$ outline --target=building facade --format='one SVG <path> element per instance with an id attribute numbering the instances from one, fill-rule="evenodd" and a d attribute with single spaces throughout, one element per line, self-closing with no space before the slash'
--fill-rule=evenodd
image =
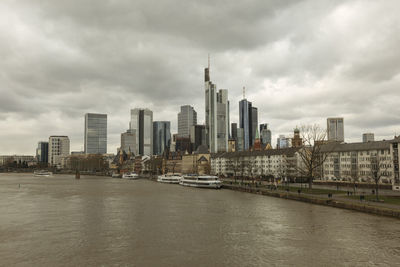
<path id="1" fill-rule="evenodd" d="M 170 147 L 171 141 L 170 122 L 168 121 L 157 121 L 153 122 L 153 154 L 156 155 L 161 155 L 163 154 L 165 149 L 169 149 Z"/>
<path id="2" fill-rule="evenodd" d="M 68 157 L 70 153 L 70 141 L 68 137 L 69 136 L 51 136 L 49 137 L 48 150 L 48 160 L 50 165 L 52 166 L 56 166 L 57 168 L 61 168 L 62 164 L 62 159 Z"/>
<path id="3" fill-rule="evenodd" d="M 36 159 L 38 163 L 48 163 L 48 150 L 49 144 L 50 143 L 41 141 L 42 142 L 38 142 L 38 146 L 36 150 Z"/>
<path id="4" fill-rule="evenodd" d="M 134 155 L 152 155 L 153 151 L 153 112 L 148 109 L 135 108 L 131 110 L 130 130 L 136 135 L 136 141 L 137 147 Z"/>
<path id="5" fill-rule="evenodd" d="M 250 146 L 254 146 L 254 144 L 256 137 L 256 133 L 258 129 L 258 109 L 256 107 L 252 106 L 252 108 L 251 113 L 252 111 L 251 120 L 251 125 L 252 131 L 251 142 Z"/>
<path id="6" fill-rule="evenodd" d="M 190 132 L 190 141 L 192 145 L 192 150 L 195 151 L 197 150 L 199 146 L 205 145 L 205 147 L 207 143 L 206 138 L 206 136 L 205 131 L 206 133 L 205 126 L 205 125 L 195 125 L 191 127 Z"/>
<path id="7" fill-rule="evenodd" d="M 374 175 L 375 167 L 378 167 L 381 176 L 380 181 L 382 183 L 399 184 L 398 171 L 398 150 L 396 151 L 400 142 L 400 138 L 396 138 L 388 141 L 376 141 L 357 143 L 327 144 L 322 146 L 321 151 L 322 154 L 326 159 L 320 172 L 322 177 L 321 178 L 325 180 L 355 181 L 358 182 L 374 182 Z"/>
<path id="8" fill-rule="evenodd" d="M 181 137 L 189 137 L 190 133 L 190 127 L 197 124 L 197 113 L 194 109 L 194 108 L 189 105 L 185 105 L 180 107 L 180 111 L 178 114 L 178 135 Z"/>
<path id="9" fill-rule="evenodd" d="M 225 89 L 221 89 L 218 93 L 216 85 L 211 82 L 210 77 L 210 66 L 207 67 L 209 68 L 205 68 L 205 114 L 206 128 L 207 144 L 211 153 L 215 153 L 219 151 L 227 151 L 228 147 L 229 123 L 229 112 L 228 91 Z"/>
<path id="10" fill-rule="evenodd" d="M 265 145 L 270 144 L 271 146 L 271 141 L 272 135 L 267 123 L 263 123 L 265 124 L 260 124 L 260 137 L 262 145 Z"/>
<path id="11" fill-rule="evenodd" d="M 279 137 L 277 139 L 277 148 L 279 149 L 286 148 L 290 147 L 290 143 L 291 143 L 289 138 L 286 138 L 285 135 L 279 135 Z"/>
<path id="12" fill-rule="evenodd" d="M 252 103 L 248 101 L 246 100 L 248 99 L 244 99 L 239 102 L 239 127 L 243 129 L 243 140 L 244 150 L 248 150 L 252 144 L 253 127 L 252 120 Z"/>
<path id="13" fill-rule="evenodd" d="M 242 128 L 238 128 L 237 130 L 236 147 L 236 151 L 242 151 L 246 150 L 244 148 L 244 129 Z"/>
<path id="14" fill-rule="evenodd" d="M 328 141 L 333 141 L 344 142 L 344 118 L 328 118 L 327 121 L 327 133 Z"/>
<path id="15" fill-rule="evenodd" d="M 84 150 L 86 154 L 107 154 L 107 114 L 100 114 L 88 113 L 85 114 L 84 135 Z"/>
<path id="16" fill-rule="evenodd" d="M 136 136 L 136 131 L 133 131 L 129 129 L 124 133 L 121 133 L 121 150 L 125 152 L 126 153 L 133 153 L 133 154 L 137 151 Z"/>
<path id="17" fill-rule="evenodd" d="M 364 133 L 362 136 L 363 143 L 364 142 L 373 142 L 374 140 L 374 133 Z"/>

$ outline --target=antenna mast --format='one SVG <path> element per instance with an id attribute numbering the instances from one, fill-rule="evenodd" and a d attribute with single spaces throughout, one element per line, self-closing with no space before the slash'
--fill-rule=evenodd
<path id="1" fill-rule="evenodd" d="M 243 99 L 245 99 L 245 87 L 243 85 Z"/>

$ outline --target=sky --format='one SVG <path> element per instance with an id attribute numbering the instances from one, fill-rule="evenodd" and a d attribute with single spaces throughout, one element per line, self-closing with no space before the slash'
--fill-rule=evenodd
<path id="1" fill-rule="evenodd" d="M 363 132 L 374 132 L 376 140 L 389 139 L 400 132 L 400 15 L 400 2 L 396 0 L 376 1 L 350 1 L 310 0 L 306 1 L 262 0 L 233 1 L 147 0 L 73 0 L 65 1 L 43 0 L 0 0 L 0 155 L 21 154 L 34 155 L 38 141 L 46 141 L 50 135 L 68 135 L 71 141 L 71 151 L 83 151 L 84 113 L 108 113 L 108 153 L 115 153 L 120 144 L 120 134 L 128 129 L 131 109 L 138 107 L 152 109 L 154 120 L 171 120 L 172 133 L 177 132 L 177 115 L 181 105 L 193 105 L 198 115 L 198 123 L 204 123 L 204 71 L 209 53 L 211 60 L 211 79 L 218 89 L 228 89 L 231 122 L 238 122 L 238 102 L 243 98 L 242 87 L 246 86 L 246 98 L 258 108 L 259 123 L 268 123 L 273 135 L 273 145 L 279 134 L 291 135 L 296 126 L 318 124 L 325 129 L 327 117 L 344 117 L 345 142 L 359 142 Z"/>

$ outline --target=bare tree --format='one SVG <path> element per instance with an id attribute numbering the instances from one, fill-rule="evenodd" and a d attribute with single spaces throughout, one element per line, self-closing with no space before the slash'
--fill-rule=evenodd
<path id="1" fill-rule="evenodd" d="M 298 150 L 301 160 L 301 162 L 297 168 L 301 175 L 308 177 L 309 188 L 312 189 L 313 180 L 318 175 L 318 171 L 325 161 L 329 153 L 321 153 L 324 142 L 326 135 L 326 131 L 322 129 L 317 125 L 310 125 L 306 126 L 301 126 L 301 134 L 303 142 L 303 146 Z"/>
<path id="2" fill-rule="evenodd" d="M 370 157 L 370 172 L 371 176 L 375 183 L 375 190 L 376 200 L 379 201 L 379 197 L 378 193 L 379 187 L 379 183 L 381 179 L 383 176 L 387 176 L 387 171 L 388 169 L 386 165 L 382 163 L 378 153 L 377 154 Z"/>
<path id="3" fill-rule="evenodd" d="M 359 180 L 359 171 L 357 157 L 357 153 L 352 153 L 351 160 L 351 170 L 350 174 L 353 185 L 353 191 L 355 195 L 356 193 L 356 184 Z"/>

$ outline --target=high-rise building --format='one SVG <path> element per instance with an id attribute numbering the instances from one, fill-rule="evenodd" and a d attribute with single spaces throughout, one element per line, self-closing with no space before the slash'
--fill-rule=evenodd
<path id="1" fill-rule="evenodd" d="M 253 146 L 256 138 L 256 134 L 258 126 L 258 109 L 256 107 L 252 106 L 252 108 L 251 113 L 252 111 L 251 120 L 252 133 L 251 140 L 251 146 Z"/>
<path id="2" fill-rule="evenodd" d="M 48 150 L 48 160 L 50 165 L 53 166 L 61 167 L 61 162 L 62 158 L 68 156 L 70 152 L 70 141 L 68 137 L 69 136 L 51 136 L 49 137 Z"/>
<path id="3" fill-rule="evenodd" d="M 194 109 L 194 108 L 189 105 L 185 105 L 180 107 L 181 111 L 178 113 L 178 135 L 181 137 L 189 137 L 190 133 L 190 127 L 197 124 L 197 113 Z"/>
<path id="4" fill-rule="evenodd" d="M 205 68 L 205 112 L 206 128 L 207 144 L 209 147 L 211 153 L 227 151 L 228 147 L 229 123 L 229 109 L 228 92 L 226 89 L 222 89 L 218 92 L 215 84 L 210 81 L 210 65 L 208 65 L 208 68 Z"/>
<path id="5" fill-rule="evenodd" d="M 327 129 L 328 141 L 335 141 L 344 142 L 344 118 L 328 118 L 327 121 Z"/>
<path id="6" fill-rule="evenodd" d="M 190 127 L 190 141 L 192 145 L 192 150 L 195 151 L 196 151 L 199 146 L 202 145 L 206 145 L 207 141 L 206 143 L 205 125 L 195 125 Z"/>
<path id="7" fill-rule="evenodd" d="M 161 155 L 163 154 L 165 149 L 169 149 L 171 142 L 170 122 L 168 121 L 156 121 L 154 122 L 153 123 L 153 154 L 156 155 Z"/>
<path id="8" fill-rule="evenodd" d="M 237 139 L 237 123 L 231 123 L 231 138 L 235 140 Z"/>
<path id="9" fill-rule="evenodd" d="M 244 129 L 242 128 L 238 128 L 237 131 L 236 147 L 236 151 L 242 151 L 246 150 L 244 148 Z"/>
<path id="10" fill-rule="evenodd" d="M 134 155 L 152 155 L 153 151 L 153 112 L 148 109 L 135 108 L 131 110 L 130 130 L 134 131 L 136 135 L 136 140 L 137 148 Z"/>
<path id="11" fill-rule="evenodd" d="M 374 133 L 364 133 L 362 136 L 363 142 L 373 142 L 374 140 Z"/>
<path id="12" fill-rule="evenodd" d="M 84 142 L 84 152 L 87 154 L 107 154 L 107 114 L 102 114 L 86 113 L 85 116 Z"/>
<path id="13" fill-rule="evenodd" d="M 248 150 L 251 147 L 252 143 L 253 130 L 252 117 L 252 103 L 248 101 L 244 97 L 239 103 L 239 127 L 243 129 L 244 146 L 244 150 Z"/>
<path id="14" fill-rule="evenodd" d="M 272 135 L 270 129 L 268 129 L 268 124 L 266 123 L 262 124 L 260 124 L 260 140 L 262 145 L 264 145 L 271 144 Z"/>
<path id="15" fill-rule="evenodd" d="M 125 133 L 121 133 L 121 149 L 127 153 L 131 153 L 135 154 L 136 150 L 137 152 L 136 135 L 136 131 L 128 129 Z"/>
<path id="16" fill-rule="evenodd" d="M 290 146 L 290 139 L 285 137 L 285 135 L 279 135 L 279 137 L 277 139 L 277 147 L 278 149 L 287 148 Z"/>
<path id="17" fill-rule="evenodd" d="M 38 146 L 36 150 L 36 158 L 39 163 L 48 163 L 48 150 L 49 144 L 48 142 L 40 141 L 42 142 L 38 142 Z"/>
<path id="18" fill-rule="evenodd" d="M 229 128 L 229 111 L 228 90 L 226 89 L 221 89 L 217 94 L 217 152 L 223 152 L 228 151 Z"/>

